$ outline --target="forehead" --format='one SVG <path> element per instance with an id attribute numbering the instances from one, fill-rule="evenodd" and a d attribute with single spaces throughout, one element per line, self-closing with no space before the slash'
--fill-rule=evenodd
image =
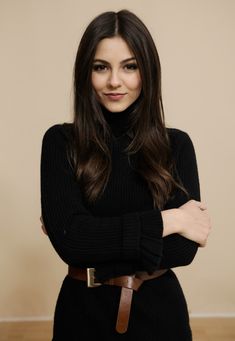
<path id="1" fill-rule="evenodd" d="M 107 38 L 101 40 L 98 45 L 95 54 L 95 59 L 103 59 L 109 61 L 107 60 L 118 59 L 123 60 L 134 56 L 133 52 L 131 50 L 124 39 L 118 36 L 117 37 Z"/>

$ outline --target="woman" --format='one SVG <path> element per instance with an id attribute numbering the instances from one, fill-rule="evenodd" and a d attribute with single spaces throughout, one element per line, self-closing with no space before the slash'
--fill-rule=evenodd
<path id="1" fill-rule="evenodd" d="M 124 10 L 117 12 L 105 12 L 94 19 L 85 30 L 78 49 L 74 70 L 74 123 L 55 124 L 47 130 L 43 138 L 41 161 L 41 198 L 43 227 L 57 253 L 69 268 L 60 291 L 55 311 L 53 341 L 84 340 L 90 337 L 105 340 L 187 341 L 192 339 L 187 304 L 179 282 L 171 268 L 191 264 L 199 246 L 205 246 L 210 229 L 210 222 L 206 206 L 201 202 L 196 158 L 192 141 L 185 131 L 165 127 L 161 93 L 161 74 L 159 58 L 154 42 L 147 28 L 135 14 Z"/>

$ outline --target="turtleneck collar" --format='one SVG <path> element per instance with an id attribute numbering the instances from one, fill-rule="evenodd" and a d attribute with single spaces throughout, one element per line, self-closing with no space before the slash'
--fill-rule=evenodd
<path id="1" fill-rule="evenodd" d="M 104 107 L 102 105 L 102 110 L 104 117 L 106 121 L 109 125 L 110 126 L 114 136 L 117 138 L 122 136 L 126 134 L 130 127 L 130 119 L 131 113 L 134 109 L 136 104 L 136 102 L 132 103 L 128 108 L 123 111 L 119 112 L 111 112 Z"/>

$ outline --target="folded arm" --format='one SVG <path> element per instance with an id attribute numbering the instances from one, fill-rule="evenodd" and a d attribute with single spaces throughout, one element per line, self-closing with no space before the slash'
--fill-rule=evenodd
<path id="1" fill-rule="evenodd" d="M 162 254 L 162 244 L 163 222 L 160 210 L 153 210 L 124 214 L 119 216 L 103 217 L 93 216 L 89 210 L 83 204 L 81 188 L 67 159 L 66 148 L 67 141 L 65 136 L 62 132 L 61 125 L 55 125 L 48 130 L 43 137 L 41 159 L 41 199 L 42 219 L 45 230 L 52 244 L 59 255 L 67 264 L 85 266 L 107 262 L 125 261 L 134 262 L 141 261 L 149 271 L 158 267 Z"/>
<path id="2" fill-rule="evenodd" d="M 193 260 L 197 252 L 199 246 L 205 246 L 208 235 L 211 227 L 209 217 L 206 206 L 200 200 L 200 191 L 198 170 L 195 152 L 193 144 L 187 133 L 176 130 L 172 142 L 176 144 L 175 153 L 176 167 L 177 175 L 189 194 L 189 199 L 182 191 L 178 190 L 176 196 L 166 205 L 166 209 L 162 211 L 162 215 L 164 228 L 163 233 L 163 256 L 161 261 L 160 268 L 168 268 L 186 265 L 190 264 Z"/>

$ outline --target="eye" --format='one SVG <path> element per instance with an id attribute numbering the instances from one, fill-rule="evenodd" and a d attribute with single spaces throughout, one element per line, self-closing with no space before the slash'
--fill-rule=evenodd
<path id="1" fill-rule="evenodd" d="M 131 64 L 126 64 L 124 67 L 125 69 L 129 71 L 133 71 L 138 69 L 138 67 L 136 63 L 129 63 Z"/>
<path id="2" fill-rule="evenodd" d="M 93 67 L 93 71 L 100 72 L 104 72 L 107 68 L 107 66 L 103 64 L 94 64 Z"/>

